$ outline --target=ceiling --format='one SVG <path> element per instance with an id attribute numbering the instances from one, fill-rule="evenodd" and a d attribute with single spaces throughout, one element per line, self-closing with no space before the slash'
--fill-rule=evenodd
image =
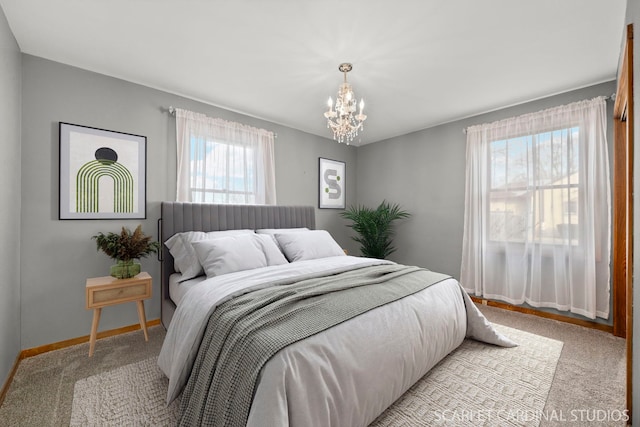
<path id="1" fill-rule="evenodd" d="M 351 62 L 354 70 L 347 76 L 358 98 L 364 97 L 367 120 L 356 144 L 370 143 L 515 104 L 615 79 L 624 25 L 626 0 L 395 0 L 207 0 L 0 0 L 1 4 L 22 52 L 153 87 L 325 137 L 330 137 L 323 114 L 329 96 L 335 97 L 343 75 L 336 69 L 341 62 Z"/>

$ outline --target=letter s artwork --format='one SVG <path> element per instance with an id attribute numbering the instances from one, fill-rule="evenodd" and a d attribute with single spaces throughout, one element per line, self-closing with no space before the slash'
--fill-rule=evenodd
<path id="1" fill-rule="evenodd" d="M 329 199 L 340 199 L 342 193 L 342 189 L 340 184 L 341 178 L 336 169 L 327 169 L 324 173 L 324 181 L 326 185 L 325 190 Z"/>

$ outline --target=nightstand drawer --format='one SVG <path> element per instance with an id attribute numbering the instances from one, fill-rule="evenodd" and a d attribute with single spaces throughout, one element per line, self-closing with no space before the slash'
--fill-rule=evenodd
<path id="1" fill-rule="evenodd" d="M 146 273 L 142 273 L 135 277 L 130 279 L 116 279 L 109 276 L 105 277 L 88 279 L 86 289 L 86 308 L 88 309 L 101 307 L 133 301 L 140 301 L 146 299 L 151 298 L 152 286 L 152 281 L 150 276 Z"/>
<path id="2" fill-rule="evenodd" d="M 115 288 L 95 290 L 92 293 L 92 301 L 90 301 L 90 305 L 98 305 L 102 303 L 125 302 L 131 300 L 135 300 L 147 298 L 147 285 L 143 282 L 138 284 L 128 285 Z"/>

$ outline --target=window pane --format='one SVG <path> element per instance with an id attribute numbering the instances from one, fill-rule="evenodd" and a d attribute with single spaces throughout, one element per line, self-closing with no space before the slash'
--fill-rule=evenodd
<path id="1" fill-rule="evenodd" d="M 209 203 L 255 203 L 255 162 L 253 149 L 241 145 L 217 141 L 191 138 L 191 188 L 193 201 Z"/>
<path id="2" fill-rule="evenodd" d="M 538 191 L 537 194 L 537 204 L 535 214 L 536 225 L 535 234 L 535 238 L 547 243 L 568 243 L 577 244 L 578 226 L 578 188 L 554 188 Z"/>
<path id="3" fill-rule="evenodd" d="M 490 240 L 512 242 L 517 241 L 522 242 L 526 238 L 527 232 L 526 226 L 527 222 L 526 218 L 528 211 L 528 198 L 526 192 L 523 194 L 513 194 L 510 192 L 496 191 L 490 193 L 489 236 Z"/>
<path id="4" fill-rule="evenodd" d="M 507 177 L 507 185 L 514 187 L 519 187 L 526 186 L 528 181 L 529 140 L 528 136 L 519 138 L 511 139 L 507 141 L 507 169 L 506 173 Z"/>
<path id="5" fill-rule="evenodd" d="M 491 179 L 490 184 L 491 188 L 501 188 L 505 186 L 506 182 L 507 158 L 507 141 L 496 141 L 492 142 L 490 147 L 491 163 Z"/>
<path id="6" fill-rule="evenodd" d="M 490 239 L 494 241 L 515 242 L 533 241 L 539 243 L 566 243 L 577 244 L 577 229 L 579 225 L 579 195 L 577 187 L 579 180 L 579 156 L 578 147 L 579 127 L 573 127 L 494 141 L 490 145 L 490 190 L 488 224 Z"/>

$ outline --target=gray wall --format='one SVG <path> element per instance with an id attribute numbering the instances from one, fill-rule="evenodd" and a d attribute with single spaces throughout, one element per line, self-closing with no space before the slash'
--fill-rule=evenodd
<path id="1" fill-rule="evenodd" d="M 4 384 L 20 350 L 20 258 L 19 254 L 20 242 L 20 164 L 20 144 L 21 98 L 20 94 L 21 82 L 21 53 L 1 8 L 0 9 L 0 150 L 2 154 L 2 165 L 0 169 L 0 227 L 0 232 L 3 242 L 0 246 L 0 320 L 0 388 Z"/>
<path id="2" fill-rule="evenodd" d="M 635 224 L 640 224 L 640 197 L 636 196 L 640 194 L 640 149 L 638 149 L 640 142 L 640 45 L 637 35 L 640 29 L 640 3 L 636 0 L 627 0 L 626 24 L 633 24 L 634 28 L 633 71 L 634 127 L 634 141 L 635 145 L 634 156 L 634 180 L 633 189 L 635 194 L 633 204 L 634 216 L 634 228 L 633 285 L 633 336 L 632 385 L 632 405 L 634 416 L 634 424 L 638 425 L 640 418 L 640 312 L 640 270 L 640 228 L 636 228 Z M 623 33 L 623 40 L 626 40 L 626 27 Z"/>
<path id="3" fill-rule="evenodd" d="M 399 250 L 390 258 L 405 264 L 418 265 L 459 278 L 462 250 L 465 182 L 466 136 L 462 130 L 471 125 L 486 123 L 514 116 L 602 95 L 607 96 L 615 92 L 615 81 L 605 83 L 435 127 L 358 148 L 357 203 L 376 207 L 383 199 L 400 205 L 412 214 L 411 218 L 398 223 L 395 245 Z M 614 102 L 608 102 L 609 123 L 608 140 L 611 149 L 613 141 L 612 112 Z"/>
<path id="4" fill-rule="evenodd" d="M 23 55 L 22 166 L 22 263 L 21 267 L 22 299 L 22 349 L 29 348 L 89 334 L 92 314 L 85 308 L 84 286 L 86 277 L 107 275 L 111 260 L 102 253 L 98 253 L 90 237 L 100 231 L 118 231 L 122 225 L 133 228 L 141 222 L 146 233 L 156 236 L 156 222 L 160 214 L 160 201 L 175 200 L 175 119 L 162 109 L 170 105 L 267 129 L 276 132 L 276 179 L 278 204 L 317 205 L 318 189 L 318 156 L 345 161 L 347 165 L 347 203 L 353 203 L 356 186 L 356 149 L 296 130 L 207 105 L 157 90 L 28 55 Z M 147 220 L 58 221 L 58 121 L 147 136 Z M 133 303 L 104 309 L 99 330 L 110 329 L 137 323 L 137 315 Z M 317 227 L 329 230 L 340 244 L 348 248 L 351 243 L 345 233 L 344 223 L 335 210 L 317 211 Z M 160 314 L 160 268 L 156 257 L 142 260 L 143 268 L 154 277 L 153 298 L 146 302 L 147 319 L 158 319 Z"/>

